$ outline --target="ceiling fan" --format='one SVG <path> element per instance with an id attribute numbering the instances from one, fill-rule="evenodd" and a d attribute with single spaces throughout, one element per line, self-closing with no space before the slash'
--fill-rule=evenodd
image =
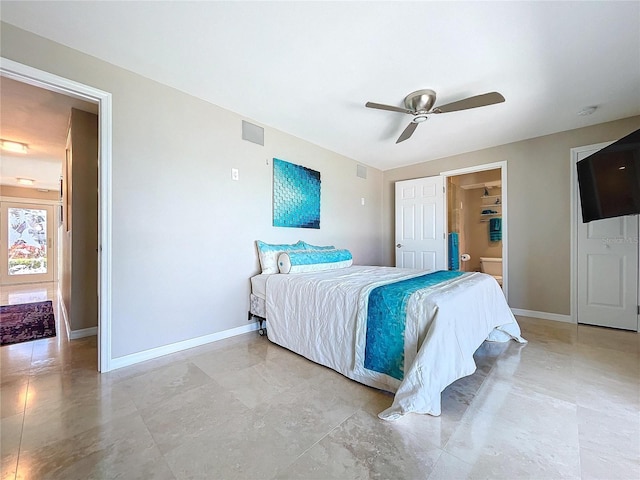
<path id="1" fill-rule="evenodd" d="M 445 113 L 481 107 L 504 102 L 505 98 L 499 92 L 492 92 L 474 96 L 431 109 L 436 101 L 436 95 L 435 91 L 428 89 L 422 89 L 409 94 L 405 97 L 404 102 L 405 108 L 370 102 L 365 103 L 366 107 L 409 114 L 415 116 L 399 137 L 396 142 L 397 144 L 410 138 L 419 124 L 427 120 L 429 115 Z"/>

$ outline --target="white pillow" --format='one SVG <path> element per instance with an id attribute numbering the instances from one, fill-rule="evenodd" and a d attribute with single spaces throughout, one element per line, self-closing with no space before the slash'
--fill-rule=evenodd
<path id="1" fill-rule="evenodd" d="M 273 274 L 278 273 L 278 267 L 277 263 L 279 254 L 286 251 L 305 250 L 305 242 L 299 241 L 295 244 L 270 244 L 260 241 L 256 241 L 256 243 L 258 250 L 260 262 L 263 274 Z"/>
<path id="2" fill-rule="evenodd" d="M 318 271 L 348 267 L 352 265 L 352 256 L 349 250 L 308 250 L 304 251 L 292 251 L 279 253 L 278 262 L 278 266 L 280 273 L 298 273 Z"/>

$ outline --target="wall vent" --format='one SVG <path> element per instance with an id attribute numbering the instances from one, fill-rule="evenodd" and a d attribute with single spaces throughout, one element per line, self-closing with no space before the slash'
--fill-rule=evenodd
<path id="1" fill-rule="evenodd" d="M 361 165 L 357 165 L 357 177 L 365 179 L 367 178 L 367 169 L 365 166 Z"/>
<path id="2" fill-rule="evenodd" d="M 242 120 L 242 139 L 264 146 L 264 129 L 261 127 Z"/>

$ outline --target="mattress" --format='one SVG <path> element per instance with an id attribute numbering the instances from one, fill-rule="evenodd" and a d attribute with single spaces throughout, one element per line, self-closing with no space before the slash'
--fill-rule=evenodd
<path id="1" fill-rule="evenodd" d="M 262 299 L 266 299 L 266 287 L 267 279 L 271 276 L 268 274 L 261 274 L 251 277 L 251 293 L 257 297 Z"/>

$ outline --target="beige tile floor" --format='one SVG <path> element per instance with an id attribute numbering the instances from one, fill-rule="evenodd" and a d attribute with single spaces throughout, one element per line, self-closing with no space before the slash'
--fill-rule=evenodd
<path id="1" fill-rule="evenodd" d="M 377 419 L 376 414 L 391 404 L 391 396 L 358 384 L 275 345 L 256 334 L 243 335 L 101 375 L 96 372 L 96 338 L 67 341 L 65 335 L 1 348 L 1 444 L 2 479 L 199 479 L 457 479 L 474 478 L 589 479 L 640 479 L 640 334 L 525 318 L 518 318 L 529 345 L 485 343 L 476 354 L 478 372 L 451 385 L 443 393 L 443 414 L 439 417 L 409 415 L 391 424 Z M 24 295 L 29 295 L 27 287 L 11 293 Z M 10 301 L 5 288 L 0 301 Z"/>

